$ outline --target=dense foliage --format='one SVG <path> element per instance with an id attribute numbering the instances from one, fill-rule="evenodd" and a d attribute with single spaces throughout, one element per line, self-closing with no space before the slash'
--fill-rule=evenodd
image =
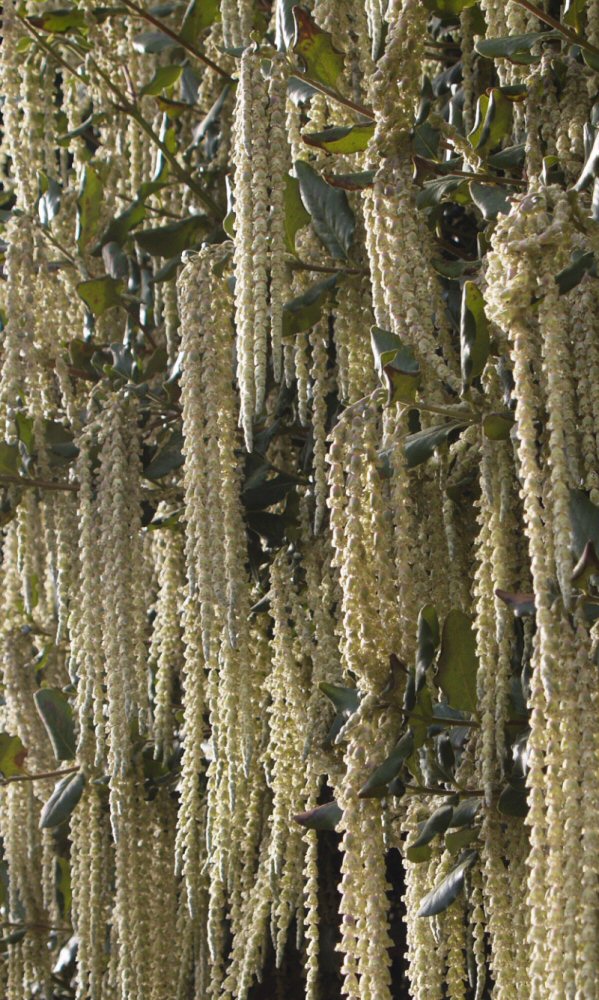
<path id="1" fill-rule="evenodd" d="M 8 1000 L 272 1000 L 383 1000 L 406 995 L 419 1000 L 596 1000 L 599 996 L 599 358 L 599 0 L 305 0 L 167 0 L 154 6 L 133 0 L 3 0 L 1 59 L 0 639 L 0 994 Z"/>

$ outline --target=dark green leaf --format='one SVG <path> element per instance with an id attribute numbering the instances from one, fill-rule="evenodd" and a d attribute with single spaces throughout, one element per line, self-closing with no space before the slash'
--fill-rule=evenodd
<path id="1" fill-rule="evenodd" d="M 483 371 L 489 354 L 490 342 L 488 323 L 486 315 L 483 294 L 474 282 L 467 280 L 463 284 L 462 294 L 460 328 L 461 370 L 464 390 L 469 387 L 474 379 L 479 377 Z"/>
<path id="2" fill-rule="evenodd" d="M 373 185 L 375 172 L 371 170 L 358 172 L 343 174 L 325 174 L 325 178 L 331 186 L 341 188 L 344 190 L 354 191 L 363 190 Z"/>
<path id="3" fill-rule="evenodd" d="M 500 813 L 511 816 L 520 817 L 526 817 L 528 812 L 527 797 L 528 793 L 525 784 L 517 785 L 508 784 L 500 794 L 497 807 Z"/>
<path id="4" fill-rule="evenodd" d="M 83 28 L 85 25 L 85 12 L 76 8 L 52 10 L 39 17 L 29 17 L 29 22 L 35 27 L 47 32 L 55 34 L 60 34 L 75 29 Z"/>
<path id="5" fill-rule="evenodd" d="M 478 667 L 478 660 L 476 652 L 476 641 L 470 617 L 458 609 L 452 609 L 446 617 L 443 628 L 436 680 L 451 707 L 465 712 L 474 713 L 477 707 L 476 678 Z"/>
<path id="6" fill-rule="evenodd" d="M 404 853 L 405 858 L 412 863 L 417 864 L 430 860 L 432 856 L 432 849 L 427 845 L 420 847 L 415 847 L 412 845 L 405 848 Z"/>
<path id="7" fill-rule="evenodd" d="M 157 31 L 148 31 L 141 33 L 134 37 L 133 42 L 133 47 L 137 52 L 147 54 L 157 54 L 175 47 L 177 43 L 163 32 Z"/>
<path id="8" fill-rule="evenodd" d="M 295 486 L 297 482 L 296 478 L 285 473 L 281 473 L 270 479 L 265 480 L 261 485 L 244 489 L 242 493 L 242 501 L 247 511 L 255 511 L 262 510 L 282 501 Z"/>
<path id="9" fill-rule="evenodd" d="M 534 594 L 517 592 L 511 593 L 498 588 L 495 592 L 496 596 L 512 609 L 517 617 L 521 617 L 534 614 L 535 612 Z"/>
<path id="10" fill-rule="evenodd" d="M 50 225 L 51 221 L 56 217 L 60 209 L 62 194 L 62 190 L 60 186 L 53 178 L 49 177 L 41 171 L 38 175 L 38 184 L 39 196 L 37 204 L 38 213 L 41 224 L 46 227 Z"/>
<path id="11" fill-rule="evenodd" d="M 445 846 L 451 854 L 456 854 L 474 842 L 479 837 L 479 829 L 472 827 L 466 827 L 452 833 L 448 832 L 445 835 Z"/>
<path id="12" fill-rule="evenodd" d="M 307 829 L 313 829 L 319 831 L 332 831 L 336 829 L 343 814 L 341 809 L 335 801 L 332 801 L 308 811 L 298 814 L 293 817 L 294 821 Z"/>
<path id="13" fill-rule="evenodd" d="M 320 318 L 325 304 L 331 295 L 337 283 L 338 277 L 334 275 L 313 285 L 304 293 L 284 305 L 283 314 L 283 338 L 292 338 L 298 333 L 308 330 L 316 324 Z"/>
<path id="14" fill-rule="evenodd" d="M 435 450 L 443 445 L 452 437 L 457 437 L 465 425 L 457 420 L 452 422 L 426 429 L 407 436 L 405 440 L 405 452 L 408 468 L 413 468 L 429 459 L 434 454 Z"/>
<path id="15" fill-rule="evenodd" d="M 558 285 L 560 294 L 565 294 L 578 285 L 586 273 L 595 268 L 595 256 L 593 251 L 589 251 L 585 253 L 577 252 L 573 257 L 572 262 L 563 269 L 555 276 L 555 280 Z"/>
<path id="16" fill-rule="evenodd" d="M 78 283 L 76 287 L 78 294 L 95 316 L 101 316 L 104 312 L 113 307 L 121 304 L 122 282 L 108 276 Z"/>
<path id="17" fill-rule="evenodd" d="M 307 76 L 335 90 L 339 78 L 343 72 L 344 66 L 344 56 L 333 47 L 331 35 L 318 26 L 308 11 L 298 6 L 294 6 L 293 13 L 296 28 L 295 35 L 296 40 L 293 49 L 303 62 Z"/>
<path id="18" fill-rule="evenodd" d="M 485 436 L 492 440 L 508 440 L 515 421 L 514 415 L 507 411 L 503 413 L 492 413 L 485 415 L 482 426 Z"/>
<path id="19" fill-rule="evenodd" d="M 321 682 L 318 687 L 329 699 L 333 704 L 337 712 L 344 713 L 347 719 L 356 711 L 360 704 L 359 692 L 354 688 L 350 688 L 332 684 L 327 682 Z"/>
<path id="20" fill-rule="evenodd" d="M 61 690 L 54 688 L 43 688 L 34 693 L 34 699 L 36 707 L 48 734 L 57 761 L 71 760 L 75 758 L 76 750 L 76 743 L 72 709 L 66 696 Z"/>
<path id="21" fill-rule="evenodd" d="M 512 103 L 499 88 L 495 87 L 479 98 L 474 126 L 468 137 L 471 144 L 478 153 L 483 156 L 499 145 L 502 139 L 511 132 L 513 117 L 513 108 Z"/>
<path id="22" fill-rule="evenodd" d="M 153 256 L 172 257 L 199 244 L 208 231 L 207 220 L 205 216 L 195 215 L 183 220 L 166 225 L 140 231 L 134 235 L 135 242 L 146 252 Z"/>
<path id="23" fill-rule="evenodd" d="M 477 856 L 476 852 L 470 851 L 464 859 L 454 866 L 447 876 L 423 898 L 418 915 L 420 917 L 430 917 L 445 911 L 455 900 L 463 888 L 466 874 L 475 862 Z"/>
<path id="24" fill-rule="evenodd" d="M 64 778 L 57 783 L 53 792 L 42 809 L 40 820 L 40 829 L 50 829 L 56 827 L 69 818 L 81 798 L 85 784 L 85 777 L 80 771 Z"/>
<path id="25" fill-rule="evenodd" d="M 19 471 L 19 450 L 17 444 L 9 444 L 5 442 L 0 442 L 0 473 L 7 475 L 17 475 Z"/>
<path id="26" fill-rule="evenodd" d="M 408 729 L 389 756 L 375 769 L 358 793 L 360 798 L 380 797 L 384 795 L 389 784 L 399 773 L 406 759 L 410 756 L 414 749 L 414 733 Z"/>
<path id="27" fill-rule="evenodd" d="M 183 442 L 181 431 L 175 431 L 167 443 L 143 470 L 143 474 L 146 479 L 155 480 L 159 479 L 172 472 L 182 465 L 184 460 L 181 449 Z"/>
<path id="28" fill-rule="evenodd" d="M 419 209 L 423 209 L 439 205 L 446 196 L 451 196 L 450 200 L 460 204 L 467 204 L 471 199 L 468 182 L 464 177 L 448 175 L 444 177 L 434 179 L 425 183 L 423 188 L 416 197 L 416 204 Z"/>
<path id="29" fill-rule="evenodd" d="M 330 153 L 349 154 L 363 151 L 367 148 L 368 144 L 374 133 L 374 123 L 369 123 L 350 126 L 334 126 L 320 132 L 310 133 L 302 135 L 307 144 L 324 150 Z"/>
<path id="30" fill-rule="evenodd" d="M 444 834 L 449 827 L 454 811 L 453 805 L 443 805 L 435 810 L 424 823 L 420 832 L 417 838 L 411 846 L 415 848 L 421 847 L 430 843 L 437 834 Z"/>
<path id="31" fill-rule="evenodd" d="M 309 212 L 315 232 L 333 257 L 337 259 L 346 259 L 354 238 L 355 219 L 345 192 L 328 184 L 310 165 L 302 161 L 296 161 L 295 170 L 299 181 L 301 198 L 307 211 Z"/>
<path id="32" fill-rule="evenodd" d="M 541 55 L 532 53 L 532 49 L 539 43 L 550 42 L 561 38 L 560 33 L 555 30 L 550 31 L 532 32 L 520 35 L 512 35 L 504 37 L 483 39 L 476 42 L 475 49 L 480 55 L 490 59 L 501 58 L 506 58 L 510 61 L 519 64 L 531 64 L 539 61 Z"/>
<path id="33" fill-rule="evenodd" d="M 114 242 L 108 242 L 102 248 L 102 257 L 105 269 L 109 277 L 118 280 L 127 277 L 129 271 L 129 267 L 127 255 L 123 251 L 118 243 Z"/>
<path id="34" fill-rule="evenodd" d="M 505 188 L 497 185 L 485 184 L 472 181 L 469 185 L 469 189 L 472 200 L 481 213 L 485 221 L 494 221 L 499 214 L 509 214 L 511 207 L 511 203 Z"/>
<path id="35" fill-rule="evenodd" d="M 115 242 L 122 244 L 127 237 L 130 231 L 138 225 L 144 220 L 146 212 L 145 207 L 142 201 L 136 200 L 131 204 L 129 208 L 118 216 L 112 221 L 99 239 L 97 248 L 94 248 L 94 252 L 99 252 L 103 244 L 109 242 Z"/>
<path id="36" fill-rule="evenodd" d="M 482 805 L 482 799 L 478 797 L 464 799 L 456 806 L 450 823 L 448 829 L 454 829 L 470 825 L 478 813 Z"/>

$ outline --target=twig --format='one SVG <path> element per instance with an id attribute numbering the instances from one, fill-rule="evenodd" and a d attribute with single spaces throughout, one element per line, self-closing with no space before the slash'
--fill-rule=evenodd
<path id="1" fill-rule="evenodd" d="M 30 33 L 40 47 L 59 64 L 83 83 L 87 83 L 86 79 L 46 42 L 44 40 L 27 18 L 15 11 L 15 15 L 28 32 Z"/>
<path id="2" fill-rule="evenodd" d="M 326 96 L 332 100 L 352 110 L 371 121 L 375 121 L 375 114 L 373 110 L 368 107 L 359 104 L 342 95 L 316 80 L 301 73 L 296 74 L 298 78 L 306 83 L 313 88 Z"/>
<path id="3" fill-rule="evenodd" d="M 0 785 L 5 785 L 9 783 L 20 781 L 32 781 L 46 779 L 68 775 L 79 771 L 79 767 L 75 766 L 70 768 L 42 773 L 17 775 L 0 778 Z"/>
<path id="4" fill-rule="evenodd" d="M 80 488 L 76 483 L 68 483 L 64 481 L 56 481 L 41 479 L 32 479 L 20 476 L 17 474 L 13 475 L 9 474 L 0 474 L 0 487 L 16 485 L 26 488 L 37 488 L 49 490 L 61 490 L 75 492 Z"/>
<path id="5" fill-rule="evenodd" d="M 233 80 L 229 73 L 228 73 L 192 44 L 183 39 L 180 35 L 151 14 L 139 6 L 131 0 L 122 0 L 122 3 L 130 10 L 134 12 L 137 16 L 151 24 L 174 41 L 197 59 L 201 61 L 216 73 L 228 81 Z"/>
<path id="6" fill-rule="evenodd" d="M 546 24 L 559 32 L 573 44 L 590 52 L 599 57 L 599 49 L 591 43 L 583 36 L 572 30 L 555 18 L 528 0 L 514 0 L 518 5 L 524 8 Z"/>

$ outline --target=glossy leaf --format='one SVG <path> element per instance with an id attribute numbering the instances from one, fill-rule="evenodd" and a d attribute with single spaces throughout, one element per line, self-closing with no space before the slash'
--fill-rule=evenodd
<path id="1" fill-rule="evenodd" d="M 471 385 L 473 380 L 482 374 L 489 354 L 490 344 L 489 328 L 486 315 L 483 295 L 478 286 L 473 281 L 467 280 L 463 284 L 461 306 L 460 329 L 461 370 L 463 386 L 465 390 Z"/>
<path id="2" fill-rule="evenodd" d="M 283 312 L 283 337 L 288 339 L 293 337 L 298 333 L 308 330 L 317 323 L 321 316 L 325 305 L 328 301 L 337 283 L 337 276 L 334 275 L 309 287 L 307 291 L 284 305 Z"/>
<path id="3" fill-rule="evenodd" d="M 301 197 L 305 208 L 310 215 L 315 232 L 333 258 L 346 260 L 354 238 L 355 218 L 345 192 L 330 185 L 308 164 L 302 161 L 296 161 L 295 169 L 299 182 Z"/>
<path id="4" fill-rule="evenodd" d="M 50 829 L 58 826 L 69 818 L 82 796 L 85 784 L 85 778 L 81 771 L 67 776 L 59 781 L 51 795 L 43 807 L 40 818 L 40 829 Z"/>
<path id="5" fill-rule="evenodd" d="M 566 294 L 580 283 L 585 274 L 595 269 L 595 255 L 593 251 L 588 251 L 585 253 L 578 252 L 573 258 L 572 262 L 563 269 L 555 276 L 555 280 L 558 286 L 560 294 Z"/>
<path id="6" fill-rule="evenodd" d="M 38 175 L 38 184 L 39 196 L 37 204 L 38 215 L 42 226 L 47 227 L 57 215 L 60 209 L 62 197 L 62 189 L 56 180 L 41 171 Z"/>
<path id="7" fill-rule="evenodd" d="M 105 269 L 108 276 L 114 279 L 119 279 L 127 277 L 129 270 L 129 265 L 127 256 L 121 248 L 119 244 L 113 241 L 105 244 L 102 248 L 102 258 Z"/>
<path id="8" fill-rule="evenodd" d="M 407 436 L 405 442 L 405 452 L 408 468 L 413 468 L 429 459 L 434 453 L 436 449 L 447 443 L 450 438 L 457 438 L 465 425 L 457 420 L 452 422 L 428 428 Z"/>
<path id="9" fill-rule="evenodd" d="M 333 45 L 331 35 L 318 26 L 308 11 L 296 5 L 293 10 L 296 28 L 293 50 L 301 59 L 307 76 L 335 90 L 344 68 L 344 59 L 343 54 L 337 51 Z"/>
<path id="10" fill-rule="evenodd" d="M 130 231 L 142 222 L 145 218 L 146 212 L 143 202 L 139 200 L 135 200 L 127 209 L 113 220 L 99 238 L 97 252 L 101 251 L 101 246 L 105 243 L 113 241 L 122 244 L 127 237 Z"/>
<path id="11" fill-rule="evenodd" d="M 307 144 L 324 150 L 329 153 L 346 154 L 344 155 L 365 151 L 374 133 L 374 123 L 368 123 L 349 126 L 334 126 L 320 132 L 309 133 L 302 136 Z"/>
<path id="12" fill-rule="evenodd" d="M 343 814 L 341 809 L 335 801 L 318 806 L 311 810 L 298 814 L 293 817 L 294 821 L 307 829 L 311 829 L 319 831 L 334 831 L 337 827 L 340 820 Z"/>
<path id="13" fill-rule="evenodd" d="M 595 551 L 599 551 L 599 507 L 592 502 L 588 494 L 582 490 L 570 490 L 570 515 L 573 540 L 573 548 L 576 559 L 580 559 L 587 543 L 592 541 Z"/>
<path id="14" fill-rule="evenodd" d="M 509 439 L 515 420 L 514 415 L 508 412 L 502 413 L 494 413 L 486 414 L 483 420 L 483 429 L 485 436 L 491 440 L 499 441 Z"/>
<path id="15" fill-rule="evenodd" d="M 207 220 L 205 216 L 195 215 L 186 219 L 158 227 L 141 230 L 134 235 L 134 240 L 141 249 L 152 256 L 172 257 L 199 244 L 207 231 Z"/>
<path id="16" fill-rule="evenodd" d="M 459 15 L 462 11 L 473 7 L 479 0 L 423 0 L 424 7 L 432 12 L 441 16 L 454 16 Z"/>
<path id="17" fill-rule="evenodd" d="M 414 864 L 422 863 L 430 860 L 432 856 L 432 849 L 427 845 L 420 847 L 416 847 L 412 844 L 404 849 L 403 853 L 408 861 Z"/>
<path id="18" fill-rule="evenodd" d="M 481 213 L 485 221 L 493 221 L 497 218 L 499 214 L 509 214 L 511 208 L 511 204 L 508 192 L 509 189 L 498 185 L 486 184 L 473 181 L 469 183 L 469 190 L 472 201 Z"/>
<path id="19" fill-rule="evenodd" d="M 443 627 L 436 680 L 451 707 L 465 712 L 474 713 L 477 707 L 476 680 L 478 665 L 475 637 L 470 617 L 458 609 L 453 609 L 447 614 Z"/>
<path id="20" fill-rule="evenodd" d="M 497 805 L 499 812 L 505 815 L 519 817 L 526 817 L 528 812 L 528 806 L 527 801 L 528 791 L 524 784 L 518 785 L 507 784 L 502 791 L 499 797 Z"/>
<path id="21" fill-rule="evenodd" d="M 360 700 L 358 689 L 336 685 L 326 682 L 321 682 L 319 685 L 320 690 L 326 695 L 333 704 L 337 712 L 344 713 L 347 719 L 358 709 Z"/>
<path id="22" fill-rule="evenodd" d="M 40 17 L 30 17 L 28 20 L 34 27 L 53 34 L 62 34 L 77 29 L 85 27 L 86 20 L 84 11 L 74 7 L 75 8 L 59 9 L 49 11 Z"/>
<path id="23" fill-rule="evenodd" d="M 513 35 L 502 37 L 482 39 L 476 42 L 475 49 L 479 54 L 489 59 L 504 58 L 517 64 L 528 65 L 539 61 L 541 56 L 531 51 L 539 44 L 561 39 L 560 33 L 555 30 L 551 31 L 533 32 L 520 35 Z"/>
<path id="24" fill-rule="evenodd" d="M 406 759 L 410 756 L 414 749 L 414 734 L 408 729 L 389 756 L 375 769 L 358 793 L 360 798 L 380 797 L 384 795 L 388 785 L 397 775 L 401 769 Z"/>
<path id="25" fill-rule="evenodd" d="M 17 475 L 19 471 L 19 450 L 17 444 L 9 444 L 5 442 L 0 442 L 0 473 L 7 475 Z"/>
<path id="26" fill-rule="evenodd" d="M 494 87 L 488 94 L 484 94 L 479 98 L 474 126 L 468 137 L 474 149 L 481 155 L 485 155 L 497 146 L 511 131 L 513 116 L 513 108 L 512 103 L 502 92 L 500 88 Z"/>
<path id="27" fill-rule="evenodd" d="M 135 36 L 133 40 L 133 47 L 137 52 L 145 54 L 158 54 L 175 47 L 177 43 L 167 35 L 160 31 L 146 31 Z"/>
<path id="28" fill-rule="evenodd" d="M 476 852 L 468 852 L 467 856 L 456 865 L 452 869 L 439 884 L 432 889 L 423 899 L 418 913 L 418 917 L 429 917 L 434 916 L 446 910 L 457 898 L 463 888 L 467 871 L 471 868 L 475 861 L 477 856 Z"/>
<path id="29" fill-rule="evenodd" d="M 66 696 L 61 690 L 54 688 L 40 688 L 34 695 L 35 705 L 44 725 L 51 743 L 57 761 L 71 760 L 75 758 L 76 752 L 76 743 L 72 709 Z"/>
<path id="30" fill-rule="evenodd" d="M 454 806 L 445 804 L 439 807 L 432 813 L 424 823 L 418 836 L 411 846 L 415 848 L 427 845 L 439 834 L 444 834 L 448 828 L 454 811 Z"/>
<path id="31" fill-rule="evenodd" d="M 482 807 L 482 799 L 479 797 L 470 797 L 472 798 L 462 799 L 455 808 L 448 829 L 454 829 L 471 824 Z"/>
<path id="32" fill-rule="evenodd" d="M 445 846 L 451 854 L 456 854 L 476 841 L 479 836 L 479 829 L 471 827 L 465 827 L 455 832 L 446 832 L 444 840 Z"/>

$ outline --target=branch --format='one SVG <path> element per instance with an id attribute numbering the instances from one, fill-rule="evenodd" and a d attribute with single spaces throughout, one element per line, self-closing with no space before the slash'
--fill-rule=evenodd
<path id="1" fill-rule="evenodd" d="M 310 86 L 330 99 L 352 110 L 366 118 L 372 121 L 376 120 L 374 111 L 367 107 L 354 102 L 316 80 L 301 73 L 296 73 L 297 78 L 305 82 Z"/>
<path id="2" fill-rule="evenodd" d="M 122 0 L 123 4 L 140 18 L 151 24 L 174 41 L 197 59 L 202 62 L 216 73 L 229 82 L 232 81 L 232 77 L 221 67 L 214 62 L 196 47 L 182 38 L 181 35 L 174 31 L 158 19 L 131 0 Z"/>
<path id="3" fill-rule="evenodd" d="M 57 481 L 41 479 L 28 478 L 15 474 L 0 474 L 0 487 L 4 487 L 16 485 L 26 488 L 38 488 L 48 490 L 61 490 L 75 492 L 80 488 L 77 484 L 63 481 Z"/>
<path id="4" fill-rule="evenodd" d="M 81 769 L 77 765 L 70 768 L 47 772 L 32 774 L 26 774 L 0 778 L 0 786 L 19 781 L 32 781 L 64 776 L 77 772 Z"/>
<path id="5" fill-rule="evenodd" d="M 599 57 L 599 49 L 591 43 L 583 36 L 572 30 L 555 18 L 528 0 L 514 0 L 517 4 L 527 10 L 546 24 L 559 32 L 573 44 L 594 54 Z"/>

